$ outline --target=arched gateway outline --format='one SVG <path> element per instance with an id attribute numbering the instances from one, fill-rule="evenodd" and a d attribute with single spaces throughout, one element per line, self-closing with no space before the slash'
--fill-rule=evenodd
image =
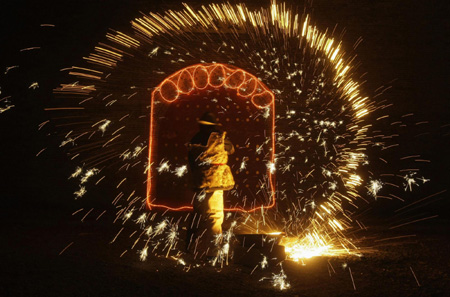
<path id="1" fill-rule="evenodd" d="M 196 90 L 227 88 L 236 90 L 238 98 L 250 99 L 253 105 L 259 109 L 270 107 L 272 123 L 271 124 L 271 153 L 270 160 L 274 164 L 275 148 L 275 110 L 274 101 L 275 97 L 272 91 L 263 83 L 254 76 L 242 69 L 230 65 L 218 63 L 208 64 L 197 64 L 186 67 L 172 74 L 165 79 L 152 91 L 151 98 L 150 125 L 148 159 L 149 168 L 147 172 L 147 183 L 146 202 L 149 209 L 158 208 L 162 208 L 175 211 L 192 209 L 192 206 L 183 206 L 175 208 L 162 204 L 154 204 L 151 199 L 152 195 L 152 173 L 151 166 L 153 159 L 153 146 L 155 142 L 153 133 L 155 121 L 154 112 L 154 103 L 157 101 L 168 103 L 173 103 L 182 95 L 187 95 Z M 272 208 L 275 204 L 275 199 L 274 178 L 270 169 L 268 168 L 268 173 L 270 189 L 270 202 L 268 205 L 256 207 L 251 209 L 237 208 L 225 208 L 224 211 L 232 211 L 253 212 L 262 208 L 267 209 Z"/>

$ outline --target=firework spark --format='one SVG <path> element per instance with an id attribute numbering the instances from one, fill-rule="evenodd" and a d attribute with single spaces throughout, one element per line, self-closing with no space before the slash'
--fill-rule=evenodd
<path id="1" fill-rule="evenodd" d="M 285 290 L 291 287 L 290 286 L 289 282 L 287 282 L 287 277 L 281 265 L 281 270 L 279 274 L 273 274 L 272 278 L 264 278 L 260 279 L 260 281 L 267 280 L 265 279 L 270 279 L 274 287 L 278 288 L 281 290 Z"/>

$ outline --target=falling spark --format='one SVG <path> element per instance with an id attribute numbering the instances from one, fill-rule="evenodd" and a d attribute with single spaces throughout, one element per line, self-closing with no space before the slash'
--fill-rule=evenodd
<path id="1" fill-rule="evenodd" d="M 287 277 L 281 265 L 281 270 L 279 274 L 273 274 L 271 281 L 274 287 L 277 288 L 277 287 L 281 290 L 285 290 L 289 288 L 290 288 L 290 284 L 287 281 Z M 262 281 L 268 278 L 263 278 L 259 280 Z"/>
<path id="2" fill-rule="evenodd" d="M 156 236 L 157 235 L 162 234 L 168 224 L 168 221 L 166 220 L 161 221 L 157 226 L 156 225 L 154 232 L 153 230 L 152 236 Z"/>
<path id="3" fill-rule="evenodd" d="M 16 106 L 13 105 L 7 105 L 3 108 L 0 107 L 0 114 L 5 112 L 9 110 L 14 107 Z"/>
<path id="4" fill-rule="evenodd" d="M 72 242 L 70 243 L 64 248 L 62 249 L 64 250 L 60 250 L 62 251 L 58 254 L 61 255 L 75 242 Z"/>
<path id="5" fill-rule="evenodd" d="M 356 291 L 356 288 L 353 276 L 351 270 L 350 266 L 349 268 L 349 273 L 351 277 L 352 282 L 354 290 Z"/>
<path id="6" fill-rule="evenodd" d="M 264 268 L 268 267 L 268 263 L 267 258 L 266 256 L 263 256 L 263 259 L 260 263 L 262 269 L 266 269 Z"/>
<path id="7" fill-rule="evenodd" d="M 62 141 L 59 147 L 62 147 L 69 143 L 73 143 L 71 144 L 75 145 L 75 140 L 67 136 L 65 140 Z"/>
<path id="8" fill-rule="evenodd" d="M 152 233 L 153 235 L 153 228 L 152 226 L 148 226 L 145 230 L 145 234 L 150 237 L 151 235 Z"/>
<path id="9" fill-rule="evenodd" d="M 80 184 L 83 184 L 87 182 L 92 176 L 96 175 L 99 171 L 97 168 L 93 168 L 88 170 L 87 170 L 82 177 L 80 181 Z"/>
<path id="10" fill-rule="evenodd" d="M 79 190 L 74 192 L 74 193 L 76 197 L 77 198 L 75 199 L 80 198 L 85 195 L 86 191 L 87 192 L 85 187 L 83 186 L 79 188 Z"/>
<path id="11" fill-rule="evenodd" d="M 12 66 L 6 67 L 4 74 L 7 75 L 10 70 L 20 67 L 17 65 Z"/>
<path id="12" fill-rule="evenodd" d="M 240 163 L 239 171 L 241 171 L 241 172 L 246 169 L 247 165 L 247 163 L 248 157 L 244 157 L 242 160 L 241 165 Z"/>
<path id="13" fill-rule="evenodd" d="M 411 266 L 409 267 L 415 279 L 418 286 L 418 287 L 422 287 L 421 286 L 416 276 L 416 275 L 413 270 Z"/>
<path id="14" fill-rule="evenodd" d="M 29 87 L 29 89 L 34 89 L 34 90 L 38 88 L 39 88 L 39 86 L 38 82 L 33 82 Z"/>
<path id="15" fill-rule="evenodd" d="M 376 199 L 377 197 L 378 192 L 382 189 L 383 183 L 379 180 L 372 180 L 369 182 L 368 189 L 368 193 Z"/>
<path id="16" fill-rule="evenodd" d="M 160 164 L 157 168 L 158 173 L 167 172 L 171 171 L 170 170 L 170 168 L 169 161 L 166 161 L 162 160 Z"/>
<path id="17" fill-rule="evenodd" d="M 153 57 L 153 56 L 157 55 L 159 48 L 160 47 L 155 47 L 148 55 L 149 57 Z"/>
<path id="18" fill-rule="evenodd" d="M 202 202 L 206 197 L 206 192 L 204 191 L 202 191 L 196 195 L 196 200 L 197 198 L 198 202 Z"/>
<path id="19" fill-rule="evenodd" d="M 129 219 L 131 218 L 134 212 L 134 209 L 132 209 L 128 211 L 124 214 L 123 219 L 123 223 L 124 223 Z"/>
<path id="20" fill-rule="evenodd" d="M 107 128 L 111 123 L 111 121 L 109 120 L 104 120 L 104 123 L 98 127 L 98 130 L 102 132 L 104 134 Z"/>
<path id="21" fill-rule="evenodd" d="M 187 172 L 187 167 L 188 166 L 185 165 L 175 168 L 174 172 L 177 177 L 181 177 L 185 175 Z"/>
<path id="22" fill-rule="evenodd" d="M 134 221 L 142 227 L 140 228 L 144 228 L 145 226 L 146 220 L 147 222 L 147 218 L 146 214 L 143 214 L 139 216 L 138 219 L 137 219 Z"/>
<path id="23" fill-rule="evenodd" d="M 186 262 L 181 258 L 180 258 L 178 259 L 177 260 L 177 264 L 181 265 L 186 266 Z"/>
<path id="24" fill-rule="evenodd" d="M 144 247 L 143 249 L 139 251 L 139 255 L 140 261 L 145 261 L 147 259 L 148 253 L 148 247 Z"/>
<path id="25" fill-rule="evenodd" d="M 268 162 L 266 165 L 266 166 L 272 175 L 276 170 L 275 163 L 271 162 Z"/>
<path id="26" fill-rule="evenodd" d="M 263 117 L 267 119 L 268 118 L 269 118 L 271 114 L 270 107 L 266 107 L 264 110 Z"/>
<path id="27" fill-rule="evenodd" d="M 409 174 L 408 174 L 403 177 L 405 181 L 404 185 L 405 187 L 405 191 L 410 190 L 408 191 L 412 191 L 413 184 L 414 185 L 418 185 L 418 184 L 414 176 L 415 176 L 416 173 L 411 173 Z"/>

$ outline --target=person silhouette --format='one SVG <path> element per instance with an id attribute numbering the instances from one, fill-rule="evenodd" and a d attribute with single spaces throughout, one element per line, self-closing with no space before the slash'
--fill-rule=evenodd
<path id="1" fill-rule="evenodd" d="M 234 179 L 230 168 L 227 164 L 228 156 L 234 153 L 234 147 L 230 140 L 226 137 L 226 132 L 218 130 L 221 124 L 216 121 L 216 116 L 210 112 L 205 112 L 198 121 L 199 125 L 199 132 L 193 137 L 188 145 L 188 158 L 195 195 L 193 201 L 193 215 L 187 233 L 186 248 L 188 251 L 192 249 L 205 249 L 206 256 L 211 256 L 214 252 L 211 243 L 215 237 L 222 234 L 222 225 L 224 218 L 224 208 L 223 195 L 224 191 L 234 188 Z"/>

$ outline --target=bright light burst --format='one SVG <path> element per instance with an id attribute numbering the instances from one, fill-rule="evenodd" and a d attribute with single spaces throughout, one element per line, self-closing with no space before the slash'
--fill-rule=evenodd
<path id="1" fill-rule="evenodd" d="M 285 246 L 285 250 L 287 255 L 287 259 L 292 260 L 298 262 L 304 259 L 308 259 L 313 257 L 322 256 L 339 256 L 344 255 L 355 254 L 356 250 L 351 250 L 342 248 L 342 245 L 334 243 L 321 234 L 320 234 L 315 231 L 313 234 L 307 234 L 302 238 L 300 239 L 296 237 L 282 237 L 280 244 Z"/>

